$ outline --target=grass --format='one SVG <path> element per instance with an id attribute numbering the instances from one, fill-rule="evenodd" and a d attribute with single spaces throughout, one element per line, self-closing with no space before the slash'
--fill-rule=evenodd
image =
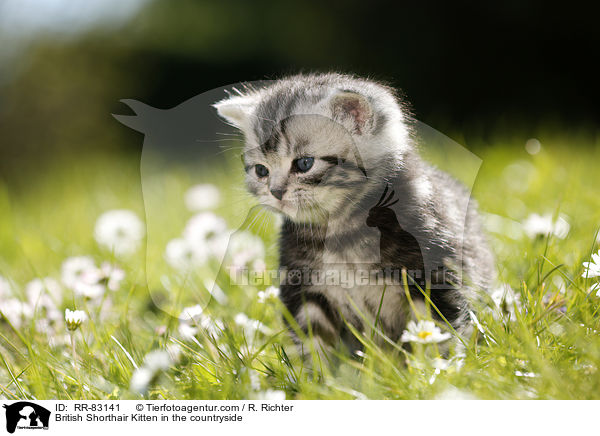
<path id="1" fill-rule="evenodd" d="M 176 166 L 165 172 L 152 172 L 152 160 L 143 163 L 144 201 L 134 157 L 96 156 L 92 159 L 62 159 L 37 174 L 24 174 L 21 180 L 0 186 L 0 276 L 7 278 L 16 296 L 24 300 L 24 285 L 35 277 L 60 277 L 61 263 L 69 256 L 91 255 L 98 264 L 109 259 L 125 270 L 126 277 L 117 292 L 108 291 L 99 301 L 84 300 L 65 288 L 58 308 L 86 310 L 88 318 L 73 335 L 74 352 L 62 318 L 41 329 L 38 322 L 48 316 L 41 308 L 15 325 L 0 317 L 0 398 L 59 399 L 123 399 L 145 397 L 157 399 L 231 399 L 273 397 L 281 390 L 288 399 L 425 399 L 456 396 L 481 398 L 600 399 L 600 298 L 588 290 L 596 279 L 582 279 L 583 265 L 599 247 L 595 240 L 600 224 L 600 202 L 597 164 L 600 160 L 600 145 L 586 138 L 574 137 L 542 139 L 543 149 L 533 157 L 525 152 L 522 140 L 495 143 L 477 153 L 483 160 L 473 192 L 486 216 L 501 282 L 510 285 L 518 298 L 477 310 L 478 323 L 463 352 L 451 351 L 446 361 L 436 360 L 435 346 L 415 347 L 412 353 L 393 345 L 382 346 L 374 335 L 357 333 L 365 348 L 362 356 L 351 358 L 340 352 L 331 357 L 335 364 L 301 362 L 286 332 L 282 306 L 276 298 L 259 301 L 258 294 L 265 286 L 235 285 L 216 278 L 228 300 L 224 304 L 209 298 L 207 279 L 215 277 L 219 264 L 210 262 L 189 274 L 181 274 L 165 265 L 163 254 L 166 243 L 180 234 L 191 213 L 184 207 L 183 194 L 192 183 L 211 182 L 220 187 L 223 199 L 215 213 L 225 218 L 230 229 L 245 226 L 264 240 L 267 266 L 276 267 L 276 219 L 251 208 L 252 201 L 241 193 L 242 179 L 235 161 L 215 163 L 198 174 Z M 94 222 L 104 210 L 130 208 L 147 221 L 148 244 L 131 257 L 119 258 L 99 247 L 93 236 Z M 530 237 L 519 233 L 518 224 L 533 212 L 566 216 L 571 225 L 567 238 Z M 182 308 L 202 302 L 206 312 L 220 329 L 200 329 L 194 339 L 180 335 L 178 315 Z M 130 385 L 134 372 L 153 366 L 151 380 L 139 393 Z M 148 352 L 164 349 L 178 355 L 166 367 L 154 364 Z M 240 313 L 263 324 L 263 330 L 242 325 Z"/>

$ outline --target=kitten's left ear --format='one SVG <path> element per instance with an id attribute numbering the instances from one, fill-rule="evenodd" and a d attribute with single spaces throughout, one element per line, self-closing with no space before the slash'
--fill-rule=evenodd
<path id="1" fill-rule="evenodd" d="M 234 96 L 220 101 L 212 105 L 216 108 L 219 115 L 239 129 L 244 130 L 249 127 L 249 120 L 252 115 L 257 102 L 257 98 L 253 96 L 247 96 L 242 95 L 238 96 Z"/>
<path id="2" fill-rule="evenodd" d="M 334 119 L 347 126 L 352 132 L 360 135 L 369 131 L 372 127 L 374 123 L 373 121 L 374 117 L 372 107 L 367 98 L 357 93 L 350 91 L 342 91 L 335 94 L 331 100 L 331 106 Z"/>

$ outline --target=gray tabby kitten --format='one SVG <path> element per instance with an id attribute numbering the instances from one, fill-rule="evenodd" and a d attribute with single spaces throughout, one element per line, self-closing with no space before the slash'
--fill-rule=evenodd
<path id="1" fill-rule="evenodd" d="M 281 298 L 302 329 L 309 334 L 320 348 L 342 342 L 352 350 L 360 346 L 346 324 L 363 332 L 375 326 L 393 341 L 398 341 L 407 323 L 414 315 L 411 309 L 423 307 L 425 293 L 429 287 L 431 301 L 454 328 L 462 332 L 469 324 L 469 302 L 478 290 L 487 290 L 494 273 L 492 257 L 479 224 L 475 205 L 464 188 L 450 176 L 425 163 L 419 156 L 411 139 L 409 116 L 391 89 L 373 81 L 337 74 L 315 74 L 288 77 L 262 89 L 251 89 L 214 104 L 220 115 L 243 132 L 245 139 L 243 158 L 248 189 L 260 202 L 284 215 L 280 238 L 280 269 L 286 273 L 281 279 Z M 408 304 L 407 284 L 413 304 Z"/>

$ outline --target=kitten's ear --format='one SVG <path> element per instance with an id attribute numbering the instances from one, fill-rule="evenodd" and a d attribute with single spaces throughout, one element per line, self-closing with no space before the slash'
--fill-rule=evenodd
<path id="1" fill-rule="evenodd" d="M 257 98 L 253 96 L 235 96 L 225 99 L 213 104 L 220 116 L 236 127 L 242 130 L 246 129 L 249 125 L 249 121 L 257 102 Z"/>
<path id="2" fill-rule="evenodd" d="M 350 91 L 342 91 L 335 94 L 331 99 L 331 106 L 334 119 L 347 126 L 352 132 L 360 135 L 369 131 L 373 125 L 373 109 L 367 98 L 357 93 Z"/>

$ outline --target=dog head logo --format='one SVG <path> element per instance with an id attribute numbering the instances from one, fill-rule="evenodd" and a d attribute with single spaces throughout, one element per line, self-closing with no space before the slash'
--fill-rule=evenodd
<path id="1" fill-rule="evenodd" d="M 4 405 L 6 416 L 6 428 L 9 433 L 14 433 L 17 428 L 22 429 L 48 429 L 50 416 L 51 412 L 43 407 L 33 403 L 23 401 L 21 402 L 17 402 L 10 405 Z"/>

